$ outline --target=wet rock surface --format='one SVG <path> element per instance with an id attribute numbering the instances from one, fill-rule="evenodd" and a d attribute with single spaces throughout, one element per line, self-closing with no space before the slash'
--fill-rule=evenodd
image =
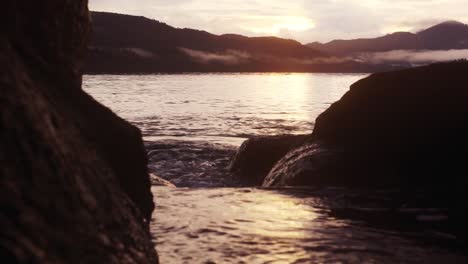
<path id="1" fill-rule="evenodd" d="M 275 164 L 279 160 L 290 151 L 304 143 L 309 136 L 307 135 L 281 135 L 279 136 L 262 136 L 252 137 L 243 143 L 234 157 L 229 167 L 230 171 L 246 185 L 256 186 L 261 185 L 267 175 Z"/>
<path id="2" fill-rule="evenodd" d="M 375 74 L 352 85 L 351 90 L 339 101 L 318 117 L 311 141 L 304 145 L 290 152 L 278 162 L 263 182 L 264 187 L 305 186 L 345 186 L 363 189 L 384 188 L 397 188 L 413 198 L 417 196 L 416 190 L 422 190 L 428 201 L 426 207 L 434 206 L 450 208 L 449 215 L 452 221 L 446 228 L 451 229 L 456 236 L 465 240 L 468 237 L 464 227 L 466 204 L 462 202 L 467 185 L 464 176 L 468 172 L 465 165 L 468 152 L 468 143 L 466 136 L 468 129 L 468 61 L 437 64 L 403 71 Z M 399 200 L 401 197 L 389 195 L 389 199 Z"/>
<path id="3" fill-rule="evenodd" d="M 463 165 L 468 153 L 468 144 L 466 137 L 468 130 L 468 62 L 458 62 L 438 64 L 401 71 L 376 74 L 355 83 L 347 94 L 318 117 L 312 137 L 314 142 L 325 148 L 340 148 L 338 158 L 342 162 L 329 162 L 320 174 L 315 170 L 310 170 L 310 164 L 319 163 L 321 168 L 324 162 L 317 162 L 322 159 L 323 151 L 312 151 L 307 147 L 289 154 L 276 166 L 275 172 L 268 177 L 267 185 L 313 185 L 319 182 L 328 182 L 329 171 L 343 171 L 342 179 L 333 182 L 338 185 L 346 185 L 358 183 L 362 186 L 393 185 L 410 187 L 415 186 L 425 186 L 445 189 L 449 193 L 457 192 L 463 187 L 461 174 L 466 174 L 466 169 Z M 291 174 L 278 172 L 294 170 L 294 175 L 300 175 L 301 180 L 294 180 Z M 284 179 L 272 179 L 279 176 Z"/>
<path id="4" fill-rule="evenodd" d="M 0 194 L 1 214 L 0 249 L 3 261 L 18 263 L 158 263 L 157 256 L 148 231 L 148 222 L 154 207 L 146 165 L 147 161 L 139 130 L 129 124 L 95 101 L 81 90 L 81 66 L 89 29 L 89 16 L 86 1 L 62 1 L 52 0 L 47 2 L 9 1 L 3 4 L 8 23 L 2 27 L 0 46 L 0 110 L 0 184 L 2 188 Z"/>
<path id="5" fill-rule="evenodd" d="M 313 184 L 314 186 L 335 185 L 342 182 L 346 170 L 342 168 L 343 160 L 338 150 L 329 149 L 319 144 L 315 144 L 307 144 L 293 150 L 283 157 L 272 169 L 265 178 L 263 182 L 263 187 L 282 186 L 305 186 Z M 310 178 L 310 175 L 321 175 L 321 177 Z M 340 164 L 342 166 L 336 166 L 336 164 Z"/>

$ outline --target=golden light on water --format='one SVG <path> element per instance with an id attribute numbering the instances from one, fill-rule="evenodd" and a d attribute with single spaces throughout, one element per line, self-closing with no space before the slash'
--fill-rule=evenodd
<path id="1" fill-rule="evenodd" d="M 303 238 L 306 237 L 305 228 L 305 224 L 310 224 L 318 216 L 315 212 L 311 210 L 310 206 L 306 206 L 298 202 L 298 200 L 285 195 L 279 195 L 276 193 L 266 193 L 257 199 L 256 203 L 249 207 L 247 211 L 250 219 L 262 219 L 246 226 L 248 233 L 268 237 L 287 239 Z"/>
<path id="2" fill-rule="evenodd" d="M 299 120 L 306 120 L 310 119 L 305 109 L 308 105 L 308 102 L 311 98 L 311 81 L 312 76 L 299 73 L 271 73 L 262 75 L 262 79 L 258 79 L 258 87 L 267 87 L 267 89 L 259 91 L 265 94 L 261 97 L 269 96 L 271 106 L 277 106 L 283 113 L 287 112 L 288 114 L 287 118 Z M 272 114 L 269 118 L 279 118 L 278 114 Z M 285 105 L 285 102 L 294 102 L 287 105 Z M 278 83 L 279 80 L 280 85 L 273 85 Z M 282 114 L 281 118 L 285 118 Z"/>
<path id="3" fill-rule="evenodd" d="M 146 140 L 168 140 L 167 136 L 178 135 L 178 140 L 182 136 L 189 135 L 191 139 L 215 140 L 228 144 L 241 144 L 244 138 L 239 135 L 252 134 L 272 135 L 281 134 L 306 134 L 312 132 L 314 119 L 344 94 L 352 83 L 366 76 L 365 74 L 340 74 L 268 73 L 264 74 L 254 73 L 252 74 L 206 74 L 119 76 L 85 76 L 85 89 L 101 102 L 128 120 L 138 123 Z M 218 139 L 212 135 L 221 135 Z"/>
<path id="4" fill-rule="evenodd" d="M 249 189 L 210 189 L 190 190 L 163 188 L 152 188 L 157 202 L 156 214 L 165 215 L 151 225 L 152 233 L 158 237 L 158 250 L 161 257 L 161 261 L 170 263 L 181 256 L 190 256 L 197 260 L 204 259 L 218 260 L 215 263 L 225 263 L 232 262 L 234 258 L 241 263 L 291 263 L 295 260 L 307 257 L 309 253 L 305 249 L 293 247 L 295 242 L 309 239 L 314 236 L 314 229 L 322 230 L 323 226 L 319 219 L 320 215 L 312 205 L 297 197 L 272 191 Z"/>

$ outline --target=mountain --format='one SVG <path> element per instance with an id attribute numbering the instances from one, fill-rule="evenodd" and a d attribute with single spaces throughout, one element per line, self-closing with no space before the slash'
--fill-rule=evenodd
<path id="1" fill-rule="evenodd" d="M 383 52 L 395 50 L 439 50 L 462 49 L 468 49 L 468 25 L 455 21 L 447 21 L 424 30 L 417 33 L 399 32 L 376 38 L 370 38 L 350 40 L 335 40 L 324 44 L 316 42 L 306 45 L 310 48 L 324 52 L 330 55 L 337 55 L 341 56 L 359 52 Z"/>
<path id="2" fill-rule="evenodd" d="M 175 28 L 160 22 L 146 18 L 133 16 L 99 12 L 92 12 L 92 20 L 94 28 L 94 34 L 92 40 L 92 45 L 102 47 L 118 48 L 123 47 L 141 48 L 153 52 L 158 52 L 172 50 L 177 47 L 209 52 L 218 52 L 228 50 L 242 50 L 248 52 L 260 52 L 277 56 L 308 57 L 316 57 L 322 53 L 307 48 L 297 41 L 284 39 L 273 37 L 258 37 L 250 38 L 239 35 L 229 34 L 219 36 L 203 31 L 185 28 L 183 29 Z"/>
<path id="3" fill-rule="evenodd" d="M 422 40 L 423 47 L 427 49 L 434 50 L 459 49 L 468 49 L 468 25 L 455 21 L 448 21 L 422 31 L 416 35 Z"/>
<path id="4" fill-rule="evenodd" d="M 353 61 L 329 61 L 324 53 L 310 48 L 296 41 L 274 37 L 249 37 L 233 34 L 217 35 L 198 30 L 172 27 L 164 23 L 143 17 L 101 12 L 92 12 L 92 19 L 93 31 L 85 69 L 85 73 L 140 73 L 163 72 L 283 72 L 293 71 L 298 72 L 364 72 L 375 71 L 376 66 Z M 383 66 L 380 70 L 388 68 Z"/>
<path id="5" fill-rule="evenodd" d="M 85 66 L 85 73 L 144 73 L 167 72 L 375 72 L 393 70 L 440 61 L 466 58 L 466 53 L 436 54 L 427 54 L 428 50 L 438 50 L 468 49 L 468 26 L 455 21 L 442 23 L 417 33 L 399 32 L 372 39 L 336 40 L 323 44 L 317 42 L 305 45 L 293 40 L 274 37 L 249 37 L 233 34 L 216 35 L 205 31 L 185 28 L 176 28 L 161 22 L 143 17 L 101 12 L 91 12 L 93 32 Z M 390 50 L 392 54 L 380 54 Z M 422 49 L 427 53 L 421 53 Z"/>

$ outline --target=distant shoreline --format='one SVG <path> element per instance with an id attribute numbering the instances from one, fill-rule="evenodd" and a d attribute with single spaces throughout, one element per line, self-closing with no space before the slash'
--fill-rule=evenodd
<path id="1" fill-rule="evenodd" d="M 159 75 L 157 74 L 164 75 L 173 75 L 196 74 L 295 74 L 302 73 L 300 74 L 308 73 L 331 74 L 371 74 L 381 72 L 388 72 L 386 71 L 340 71 L 335 72 L 325 71 L 167 71 L 151 72 L 147 71 L 137 72 L 138 71 L 132 72 L 122 72 L 104 71 L 102 72 L 83 72 L 84 75 Z M 407 69 L 405 68 L 397 68 L 400 69 Z M 393 71 L 392 69 L 387 71 Z"/>

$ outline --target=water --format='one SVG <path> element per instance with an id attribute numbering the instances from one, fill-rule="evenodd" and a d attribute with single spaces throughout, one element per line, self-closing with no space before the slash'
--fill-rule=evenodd
<path id="1" fill-rule="evenodd" d="M 297 134 L 311 132 L 315 118 L 332 103 L 339 99 L 348 89 L 349 85 L 365 76 L 361 74 L 189 74 L 185 75 L 143 75 L 139 76 L 129 75 L 102 75 L 85 77 L 85 89 L 101 102 L 110 107 L 116 112 L 142 129 L 145 139 L 153 141 L 164 139 L 206 140 L 212 142 L 231 143 L 237 145 L 251 135 Z"/>
<path id="2" fill-rule="evenodd" d="M 457 239 L 448 233 L 435 228 L 447 220 L 447 208 L 421 208 L 406 201 L 388 201 L 388 190 L 371 194 L 340 189 L 306 189 L 269 190 L 253 188 L 239 188 L 235 179 L 231 178 L 226 168 L 237 148 L 246 138 L 255 135 L 296 134 L 311 133 L 315 118 L 346 92 L 351 84 L 366 76 L 361 74 L 184 74 L 180 75 L 106 75 L 84 76 L 84 88 L 98 100 L 137 126 L 142 130 L 149 157 L 149 170 L 177 185 L 180 188 L 152 187 L 157 206 L 151 228 L 162 263 L 442 263 L 468 263 L 468 259 Z"/>
<path id="3" fill-rule="evenodd" d="M 431 234 L 429 230 L 417 229 L 413 228 L 405 231 L 369 225 L 362 219 L 357 220 L 334 216 L 341 210 L 334 203 L 338 195 L 348 192 L 346 190 L 332 191 L 268 190 L 239 188 L 183 189 L 173 189 L 153 187 L 158 203 L 156 210 L 156 219 L 151 225 L 152 232 L 155 237 L 162 263 L 390 263 L 467 263 L 467 258 L 459 251 L 450 250 L 433 242 L 436 239 L 445 241 L 449 248 L 453 248 L 454 238 L 438 237 L 436 233 Z M 366 210 L 366 216 L 370 210 L 374 216 L 388 217 L 381 209 L 360 208 L 357 212 Z"/>
<path id="4" fill-rule="evenodd" d="M 179 75 L 102 75 L 84 76 L 84 89 L 90 93 L 99 101 L 108 106 L 122 117 L 141 128 L 149 154 L 149 168 L 151 172 L 181 187 L 229 187 L 237 184 L 227 176 L 227 167 L 238 146 L 249 137 L 256 135 L 311 134 L 316 117 L 336 101 L 349 89 L 349 85 L 366 76 L 362 74 L 183 74 Z"/>

